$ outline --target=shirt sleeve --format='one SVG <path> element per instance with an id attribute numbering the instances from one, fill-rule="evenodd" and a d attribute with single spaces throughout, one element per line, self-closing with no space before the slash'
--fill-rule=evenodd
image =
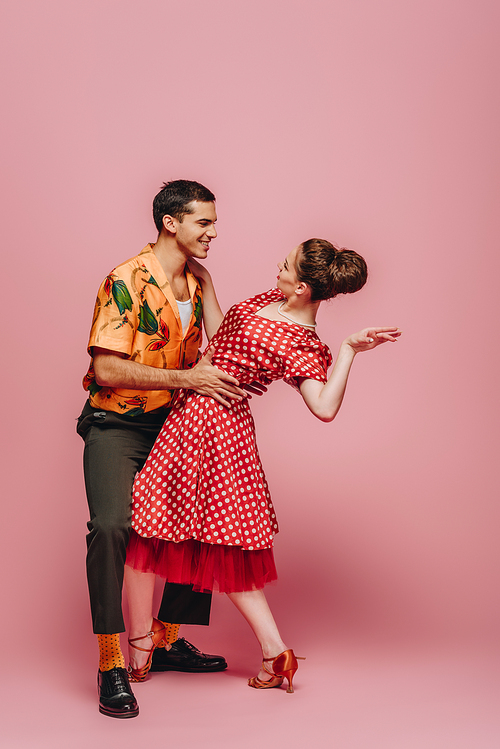
<path id="1" fill-rule="evenodd" d="M 88 343 L 88 352 L 92 357 L 92 347 L 96 346 L 118 352 L 130 356 L 133 351 L 133 343 L 137 325 L 137 305 L 133 302 L 131 293 L 124 279 L 119 277 L 115 270 L 104 280 L 99 289 L 94 312 L 94 316 Z"/>
<path id="2" fill-rule="evenodd" d="M 319 342 L 317 343 L 302 343 L 291 346 L 282 358 L 285 368 L 284 381 L 299 392 L 299 379 L 314 379 L 324 383 L 327 381 L 327 370 L 331 363 L 331 355 L 327 346 Z"/>

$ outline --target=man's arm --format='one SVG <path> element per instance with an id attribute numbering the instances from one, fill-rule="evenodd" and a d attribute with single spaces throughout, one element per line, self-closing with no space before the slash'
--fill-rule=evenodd
<path id="1" fill-rule="evenodd" d="M 210 351 L 191 369 L 184 370 L 164 369 L 153 367 L 129 360 L 123 354 L 98 347 L 94 347 L 93 352 L 95 377 L 98 385 L 105 387 L 136 390 L 156 390 L 185 388 L 194 390 L 200 394 L 211 397 L 223 405 L 230 406 L 232 400 L 240 401 L 247 396 L 244 390 L 238 387 L 238 381 L 230 375 L 215 367 L 211 364 L 212 352 Z"/>

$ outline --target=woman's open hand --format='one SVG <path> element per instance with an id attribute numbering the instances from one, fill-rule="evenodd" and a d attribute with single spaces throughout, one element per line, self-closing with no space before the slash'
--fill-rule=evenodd
<path id="1" fill-rule="evenodd" d="M 400 336 L 402 331 L 395 327 L 373 327 L 364 329 L 352 335 L 345 339 L 344 343 L 351 347 L 355 353 L 371 350 L 384 343 L 389 342 L 396 342 Z"/>
<path id="2" fill-rule="evenodd" d="M 190 258 L 187 260 L 187 264 L 191 272 L 203 283 L 211 281 L 211 277 L 210 274 L 206 268 L 194 258 Z"/>

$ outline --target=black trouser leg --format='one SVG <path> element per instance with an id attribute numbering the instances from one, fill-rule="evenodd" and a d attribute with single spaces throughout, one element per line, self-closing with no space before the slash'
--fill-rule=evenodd
<path id="1" fill-rule="evenodd" d="M 131 521 L 131 498 L 132 486 L 135 475 L 142 467 L 162 426 L 164 416 L 156 414 L 128 417 L 113 412 L 97 411 L 87 403 L 78 421 L 78 432 L 85 439 L 84 462 L 85 481 L 90 514 L 87 539 L 87 573 L 94 632 L 104 634 L 125 631 L 121 605 L 124 565 Z M 179 623 L 208 624 L 211 597 L 206 594 L 193 593 L 188 586 L 177 586 L 187 592 L 171 592 L 167 586 L 161 609 L 162 619 Z"/>
<path id="2" fill-rule="evenodd" d="M 191 624 L 208 625 L 209 623 L 211 606 L 211 594 L 195 592 L 192 591 L 192 586 L 181 585 L 176 583 L 167 583 L 165 585 L 162 599 L 159 610 L 158 617 L 161 621 L 178 624 Z"/>

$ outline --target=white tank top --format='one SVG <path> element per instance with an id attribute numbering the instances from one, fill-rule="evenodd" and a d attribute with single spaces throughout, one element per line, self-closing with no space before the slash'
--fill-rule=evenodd
<path id="1" fill-rule="evenodd" d="M 193 307 L 192 300 L 190 299 L 184 302 L 176 300 L 180 316 L 183 334 L 188 326 L 193 311 Z"/>

